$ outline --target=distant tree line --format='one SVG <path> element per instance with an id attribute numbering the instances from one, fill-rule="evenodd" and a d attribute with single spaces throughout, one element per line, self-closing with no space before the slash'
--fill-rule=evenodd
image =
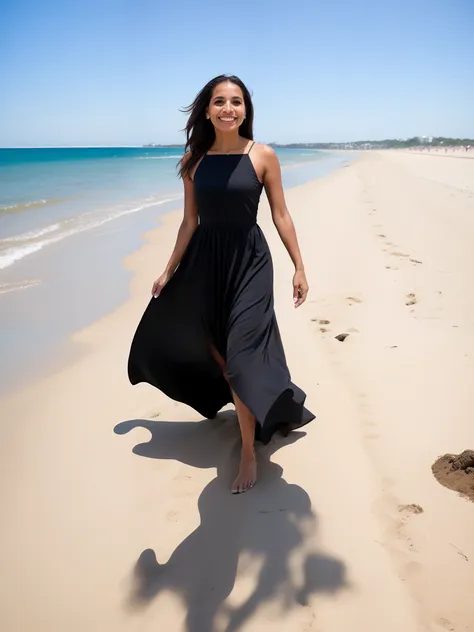
<path id="1" fill-rule="evenodd" d="M 294 143 L 286 144 L 270 143 L 271 147 L 304 149 L 363 149 L 379 149 L 406 148 L 426 146 L 426 147 L 461 146 L 469 145 L 474 146 L 474 140 L 466 138 L 462 139 L 458 138 L 438 137 L 414 137 L 407 139 L 364 140 L 351 142 L 339 143 Z"/>
<path id="2" fill-rule="evenodd" d="M 270 143 L 270 146 L 277 148 L 312 149 L 381 149 L 400 148 L 423 147 L 442 147 L 465 146 L 467 145 L 474 146 L 474 139 L 466 139 L 442 137 L 413 137 L 408 139 L 363 140 L 351 142 L 337 143 L 292 143 L 288 144 Z M 184 144 L 176 144 L 170 145 L 150 143 L 142 147 L 169 148 L 179 148 L 184 147 Z"/>

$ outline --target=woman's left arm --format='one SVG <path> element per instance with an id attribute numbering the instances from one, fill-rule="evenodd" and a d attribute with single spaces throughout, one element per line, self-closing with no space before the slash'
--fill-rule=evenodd
<path id="1" fill-rule="evenodd" d="M 295 307 L 299 307 L 306 299 L 309 290 L 301 254 L 293 221 L 286 205 L 281 176 L 281 168 L 275 152 L 271 147 L 263 145 L 261 149 L 261 154 L 263 170 L 263 182 L 270 205 L 274 224 L 284 245 L 288 252 L 295 267 L 295 273 L 293 279 L 293 298 Z"/>

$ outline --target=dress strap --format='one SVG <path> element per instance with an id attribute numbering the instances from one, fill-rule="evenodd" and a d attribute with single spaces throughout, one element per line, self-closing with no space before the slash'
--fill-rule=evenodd
<path id="1" fill-rule="evenodd" d="M 248 154 L 250 154 L 250 152 L 255 144 L 255 142 L 254 140 L 250 148 L 247 153 Z"/>

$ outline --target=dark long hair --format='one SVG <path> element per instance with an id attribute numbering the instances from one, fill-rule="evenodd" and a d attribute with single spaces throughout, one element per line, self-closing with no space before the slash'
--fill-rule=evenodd
<path id="1" fill-rule="evenodd" d="M 183 178 L 189 175 L 202 156 L 212 147 L 215 139 L 215 132 L 213 124 L 206 117 L 206 109 L 209 104 L 214 88 L 221 83 L 228 81 L 239 86 L 243 94 L 246 111 L 246 117 L 240 127 L 239 132 L 241 136 L 253 141 L 253 125 L 254 111 L 250 92 L 238 76 L 222 74 L 212 79 L 202 88 L 190 106 L 186 107 L 182 111 L 190 114 L 185 128 L 187 140 L 185 150 L 190 152 L 190 157 L 184 164 L 180 162 L 179 175 Z"/>

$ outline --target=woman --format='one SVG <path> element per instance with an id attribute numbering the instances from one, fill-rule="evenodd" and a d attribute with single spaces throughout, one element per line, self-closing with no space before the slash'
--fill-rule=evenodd
<path id="1" fill-rule="evenodd" d="M 307 299 L 308 285 L 293 223 L 285 204 L 278 158 L 270 147 L 253 143 L 253 106 L 249 92 L 240 79 L 234 76 L 221 75 L 210 81 L 185 111 L 190 114 L 186 128 L 187 137 L 186 152 L 180 164 L 180 174 L 184 183 L 184 215 L 173 252 L 164 272 L 153 284 L 151 300 L 136 331 L 130 353 L 128 369 L 131 383 L 148 382 L 175 400 L 186 403 L 208 418 L 213 418 L 225 404 L 234 402 L 242 439 L 240 468 L 232 487 L 232 493 L 242 493 L 253 487 L 258 477 L 253 441 L 257 438 L 266 444 L 277 429 L 284 434 L 313 420 L 315 416 L 303 407 L 306 394 L 291 382 L 273 306 L 273 272 L 271 256 L 264 236 L 256 222 L 259 200 L 264 187 L 269 200 L 274 223 L 295 267 L 293 282 L 293 302 L 297 308 Z"/>

